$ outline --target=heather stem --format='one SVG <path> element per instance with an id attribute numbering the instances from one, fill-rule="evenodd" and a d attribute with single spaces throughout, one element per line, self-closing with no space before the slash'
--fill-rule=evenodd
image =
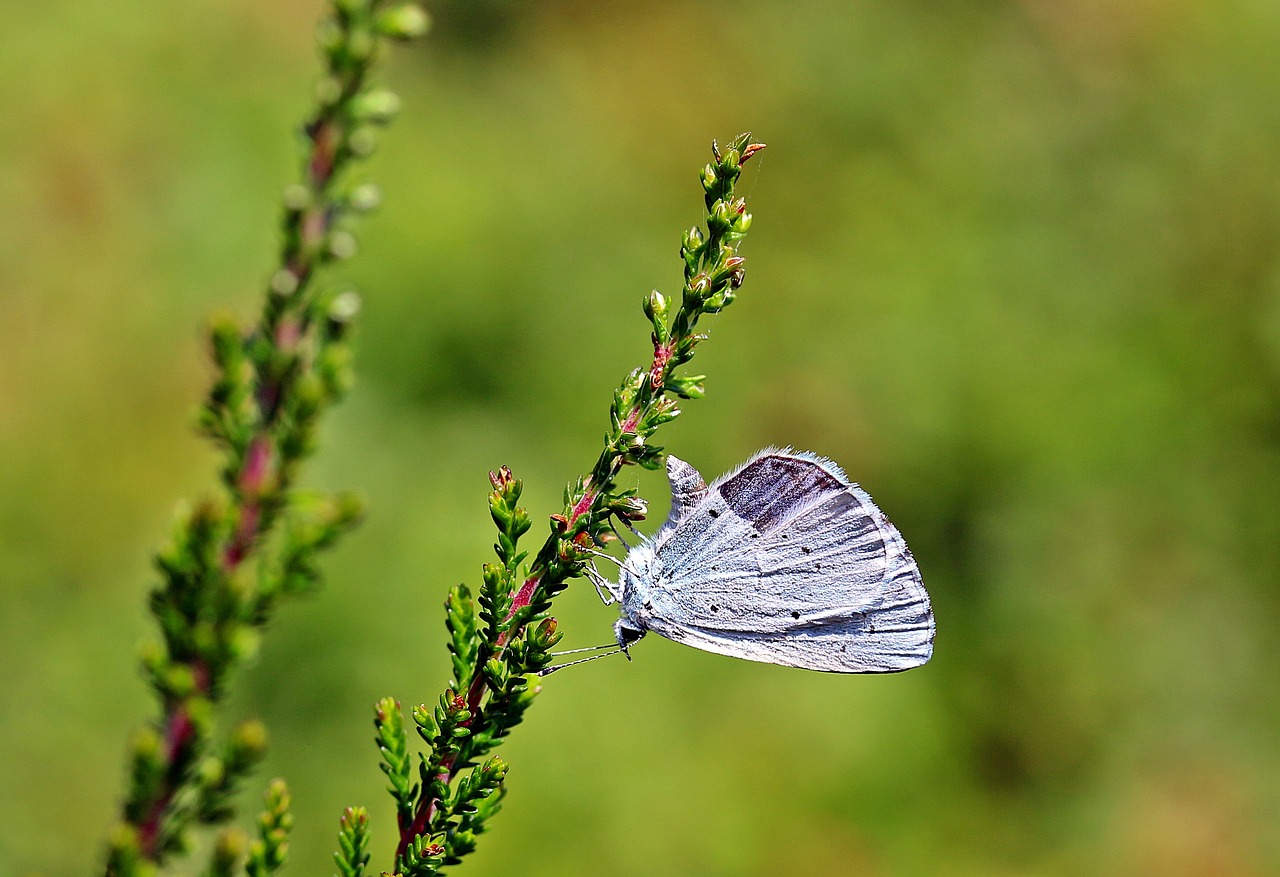
<path id="1" fill-rule="evenodd" d="M 431 788 L 452 788 L 464 764 L 476 764 L 519 718 L 534 693 L 509 682 L 539 669 L 552 659 L 545 649 L 559 637 L 548 614 L 552 598 L 583 570 L 589 546 L 605 544 L 612 517 L 628 523 L 643 518 L 644 504 L 630 491 L 618 491 L 615 481 L 624 465 L 638 464 L 653 468 L 661 464 L 662 449 L 647 442 L 659 426 L 680 414 L 672 397 L 695 398 L 702 394 L 701 377 L 677 375 L 675 369 L 692 359 L 696 345 L 705 337 L 694 332 L 699 316 L 714 314 L 731 304 L 744 278 L 744 262 L 733 245 L 744 236 L 751 222 L 743 200 L 732 197 L 742 163 L 764 146 L 742 134 L 725 153 L 714 149 L 715 161 L 702 171 L 708 212 L 706 237 L 696 228 L 687 233 L 681 252 L 686 264 L 685 283 L 678 309 L 656 291 L 647 298 L 644 309 L 653 325 L 653 357 L 647 368 L 634 370 L 617 392 L 611 413 L 612 431 L 593 468 L 571 490 L 563 513 L 552 517 L 552 531 L 516 588 L 483 598 L 493 635 L 476 645 L 468 676 L 459 670 L 457 684 L 466 686 L 465 711 L 454 716 L 462 741 L 454 751 L 435 750 L 433 782 L 424 782 L 410 825 L 401 827 L 394 868 L 414 876 L 436 873 L 436 864 L 412 857 L 430 831 L 441 831 L 437 819 L 446 803 Z M 514 539 L 499 542 L 507 576 L 513 572 Z M 445 712 L 439 711 L 426 736 L 438 748 Z M 454 848 L 459 839 L 445 831 L 444 848 L 454 861 L 470 847 Z M 502 531 L 510 510 L 498 503 L 493 514 Z M 506 481 L 494 479 L 497 498 Z M 494 568 L 486 566 L 486 584 L 500 580 L 487 577 Z M 531 624 L 544 618 L 533 634 L 527 632 Z M 467 650 L 452 645 L 456 658 Z"/>

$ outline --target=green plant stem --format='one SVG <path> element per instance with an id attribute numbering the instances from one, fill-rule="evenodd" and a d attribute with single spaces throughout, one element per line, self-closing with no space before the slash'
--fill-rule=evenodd
<path id="1" fill-rule="evenodd" d="M 369 76 L 387 38 L 408 38 L 422 32 L 428 19 L 419 9 L 378 0 L 336 0 L 321 30 L 320 47 L 326 62 L 317 108 L 306 125 L 301 181 L 285 190 L 280 261 L 270 280 L 256 326 L 248 333 L 232 320 L 217 321 L 210 336 L 218 373 L 201 415 L 201 427 L 226 453 L 221 475 L 226 497 L 201 502 L 177 525 L 173 545 L 156 557 L 163 582 L 151 593 L 151 609 L 161 627 L 162 641 L 147 649 L 143 664 L 160 702 L 160 717 L 140 732 L 133 746 L 130 789 L 107 858 L 107 874 L 131 877 L 153 873 L 169 854 L 182 849 L 191 822 L 218 823 L 232 816 L 231 798 L 237 783 L 262 756 L 266 731 L 256 722 L 240 726 L 220 752 L 213 751 L 214 706 L 223 699 L 230 673 L 253 653 L 258 633 L 279 598 L 315 587 L 320 575 L 314 558 L 359 518 L 361 505 L 352 497 L 305 494 L 294 487 L 301 462 L 313 451 L 319 416 L 343 394 L 350 382 L 348 334 L 358 301 L 351 293 L 335 296 L 315 289 L 319 269 L 354 252 L 354 238 L 342 227 L 348 216 L 374 206 L 377 191 L 368 186 L 339 190 L 344 170 L 375 147 L 374 128 L 394 116 L 395 95 L 369 87 Z M 277 788 L 278 824 L 287 825 L 288 797 Z"/>
<path id="2" fill-rule="evenodd" d="M 672 316 L 669 302 L 656 290 L 645 302 L 645 311 L 653 326 L 653 356 L 647 367 L 633 371 L 615 394 L 609 440 L 589 473 L 567 492 L 564 512 L 551 516 L 552 530 L 509 602 L 496 637 L 479 645 L 470 679 L 457 679 L 466 689 L 465 697 L 446 692 L 445 701 L 468 716 L 459 723 L 463 732 L 478 728 L 483 721 L 487 701 L 491 709 L 497 695 L 482 668 L 502 657 L 512 642 L 521 637 L 530 623 L 548 615 L 553 597 L 574 577 L 580 575 L 590 547 L 605 543 L 613 516 L 629 522 L 643 517 L 644 503 L 616 490 L 616 477 L 627 464 L 661 465 L 662 449 L 647 443 L 656 428 L 680 414 L 672 397 L 695 398 L 702 395 L 701 376 L 677 377 L 676 369 L 692 359 L 696 345 L 706 338 L 695 331 L 700 316 L 717 313 L 732 302 L 744 278 L 744 261 L 734 245 L 744 236 L 752 221 L 743 199 L 734 199 L 734 187 L 744 162 L 765 146 L 745 134 L 735 139 L 725 153 L 713 144 L 714 161 L 701 172 L 707 210 L 707 236 L 695 228 L 686 233 L 681 251 L 685 264 L 685 282 L 679 307 Z M 483 750 L 458 749 L 438 757 L 432 783 L 425 782 L 411 821 L 401 820 L 395 860 L 398 868 L 414 844 L 429 833 L 444 803 L 430 788 L 452 786 L 460 770 L 483 754 Z M 502 479 L 491 475 L 500 494 Z M 509 551 L 500 549 L 500 555 L 514 553 L 514 538 Z"/>

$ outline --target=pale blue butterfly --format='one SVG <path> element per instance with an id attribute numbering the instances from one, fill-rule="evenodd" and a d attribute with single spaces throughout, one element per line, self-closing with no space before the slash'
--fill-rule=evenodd
<path id="1" fill-rule="evenodd" d="M 706 651 L 763 662 L 837 673 L 877 673 L 903 671 L 924 664 L 931 656 L 936 625 L 919 570 L 902 537 L 864 490 L 850 481 L 834 462 L 810 453 L 769 448 L 708 486 L 693 466 L 671 456 L 666 465 L 672 492 L 672 510 L 663 528 L 627 553 L 617 585 L 592 574 L 598 587 L 621 606 L 622 616 L 615 625 L 617 646 L 624 651 L 649 631 Z"/>

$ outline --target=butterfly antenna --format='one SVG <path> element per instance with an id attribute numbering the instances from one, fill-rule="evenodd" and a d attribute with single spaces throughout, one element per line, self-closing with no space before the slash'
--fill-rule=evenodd
<path id="1" fill-rule="evenodd" d="M 623 653 L 622 649 L 614 645 L 612 651 L 606 652 L 575 660 L 554 666 L 544 668 L 536 672 L 539 677 L 544 677 L 558 670 L 585 663 L 616 654 Z M 607 648 L 605 647 L 593 647 L 588 649 L 574 650 L 575 651 L 591 651 L 600 648 Z M 573 652 L 559 653 L 562 654 L 569 654 Z"/>
<path id="2" fill-rule="evenodd" d="M 605 644 L 594 646 L 550 653 L 552 657 L 558 657 L 568 655 L 614 648 L 618 648 L 617 642 L 611 642 Z"/>

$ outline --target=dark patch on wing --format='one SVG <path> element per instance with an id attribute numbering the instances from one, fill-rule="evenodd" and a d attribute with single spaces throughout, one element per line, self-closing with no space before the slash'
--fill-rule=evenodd
<path id="1" fill-rule="evenodd" d="M 795 510 L 811 501 L 816 495 L 844 489 L 845 484 L 813 462 L 791 457 L 771 455 L 759 458 L 717 487 L 729 508 L 739 517 L 752 523 L 756 531 L 765 532 L 790 516 Z"/>

